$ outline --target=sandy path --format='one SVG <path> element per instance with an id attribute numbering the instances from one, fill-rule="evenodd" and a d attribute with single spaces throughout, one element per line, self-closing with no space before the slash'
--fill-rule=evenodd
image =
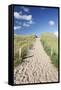
<path id="1" fill-rule="evenodd" d="M 33 49 L 29 51 L 29 53 L 30 57 L 26 58 L 22 64 L 15 68 L 14 73 L 14 83 L 19 84 L 31 83 L 35 83 L 50 82 L 57 82 L 58 80 L 58 72 L 55 67 L 51 64 L 51 61 L 49 57 L 44 50 L 42 45 L 40 41 L 40 38 L 37 38 L 35 44 L 34 42 L 34 46 Z"/>

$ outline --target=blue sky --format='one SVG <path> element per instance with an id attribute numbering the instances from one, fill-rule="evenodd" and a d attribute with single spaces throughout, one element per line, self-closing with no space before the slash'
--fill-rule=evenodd
<path id="1" fill-rule="evenodd" d="M 52 32 L 56 34 L 57 34 L 58 30 L 58 8 L 50 8 L 44 7 L 46 8 L 42 7 L 32 7 L 28 6 L 30 7 L 26 6 L 14 6 L 14 33 L 17 34 L 24 35 L 31 34 L 35 34 L 39 36 L 40 35 L 42 34 L 40 33 L 47 32 Z"/>

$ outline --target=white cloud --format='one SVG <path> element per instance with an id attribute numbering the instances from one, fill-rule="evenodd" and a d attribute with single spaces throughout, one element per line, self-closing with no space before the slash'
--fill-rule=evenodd
<path id="1" fill-rule="evenodd" d="M 22 11 L 20 11 L 19 14 L 22 14 Z"/>
<path id="2" fill-rule="evenodd" d="M 26 23 L 31 25 L 36 23 L 35 22 L 31 20 Z"/>
<path id="3" fill-rule="evenodd" d="M 31 24 L 33 23 L 31 19 L 28 23 Z"/>
<path id="4" fill-rule="evenodd" d="M 27 23 L 32 24 L 33 24 L 35 23 L 31 20 Z"/>
<path id="5" fill-rule="evenodd" d="M 55 22 L 52 20 L 50 20 L 49 23 L 50 26 L 54 26 Z"/>
<path id="6" fill-rule="evenodd" d="M 35 23 L 31 20 L 29 21 L 27 21 L 23 23 L 24 28 L 25 27 L 28 27 L 32 25 L 33 24 Z"/>
<path id="7" fill-rule="evenodd" d="M 29 8 L 23 6 L 22 8 L 25 12 L 29 12 Z"/>
<path id="8" fill-rule="evenodd" d="M 28 20 L 26 21 L 32 20 L 32 15 L 24 15 L 17 13 L 19 12 L 14 12 L 14 17 L 17 19 Z"/>
<path id="9" fill-rule="evenodd" d="M 54 33 L 58 38 L 58 32 L 54 32 Z"/>
<path id="10" fill-rule="evenodd" d="M 23 23 L 24 28 L 25 27 L 29 27 L 30 25 L 31 24 Z"/>
<path id="11" fill-rule="evenodd" d="M 14 26 L 14 30 L 21 29 L 21 26 Z"/>
<path id="12" fill-rule="evenodd" d="M 19 25 L 21 25 L 21 22 L 17 21 L 15 23 Z"/>
<path id="13" fill-rule="evenodd" d="M 20 18 L 20 14 L 18 12 L 14 12 L 14 17 L 18 19 Z"/>

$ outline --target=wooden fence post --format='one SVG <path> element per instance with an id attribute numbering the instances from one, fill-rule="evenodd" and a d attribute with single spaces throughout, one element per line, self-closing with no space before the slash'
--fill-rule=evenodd
<path id="1" fill-rule="evenodd" d="M 53 53 L 53 48 L 51 48 L 51 57 Z"/>
<path id="2" fill-rule="evenodd" d="M 21 48 L 19 48 L 19 60 L 21 57 Z"/>

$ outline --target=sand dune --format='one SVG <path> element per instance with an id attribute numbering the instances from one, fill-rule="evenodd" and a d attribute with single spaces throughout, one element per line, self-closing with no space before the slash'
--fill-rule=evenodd
<path id="1" fill-rule="evenodd" d="M 51 64 L 51 61 L 49 57 L 44 50 L 44 49 L 40 41 L 40 38 L 36 38 L 36 40 L 32 49 L 30 50 L 29 51 L 27 56 L 25 60 L 24 58 L 24 62 L 22 64 L 15 68 L 14 73 L 14 83 L 17 84 L 23 84 L 32 83 L 36 83 L 51 82 L 57 82 L 58 80 L 58 72 L 56 68 Z"/>

